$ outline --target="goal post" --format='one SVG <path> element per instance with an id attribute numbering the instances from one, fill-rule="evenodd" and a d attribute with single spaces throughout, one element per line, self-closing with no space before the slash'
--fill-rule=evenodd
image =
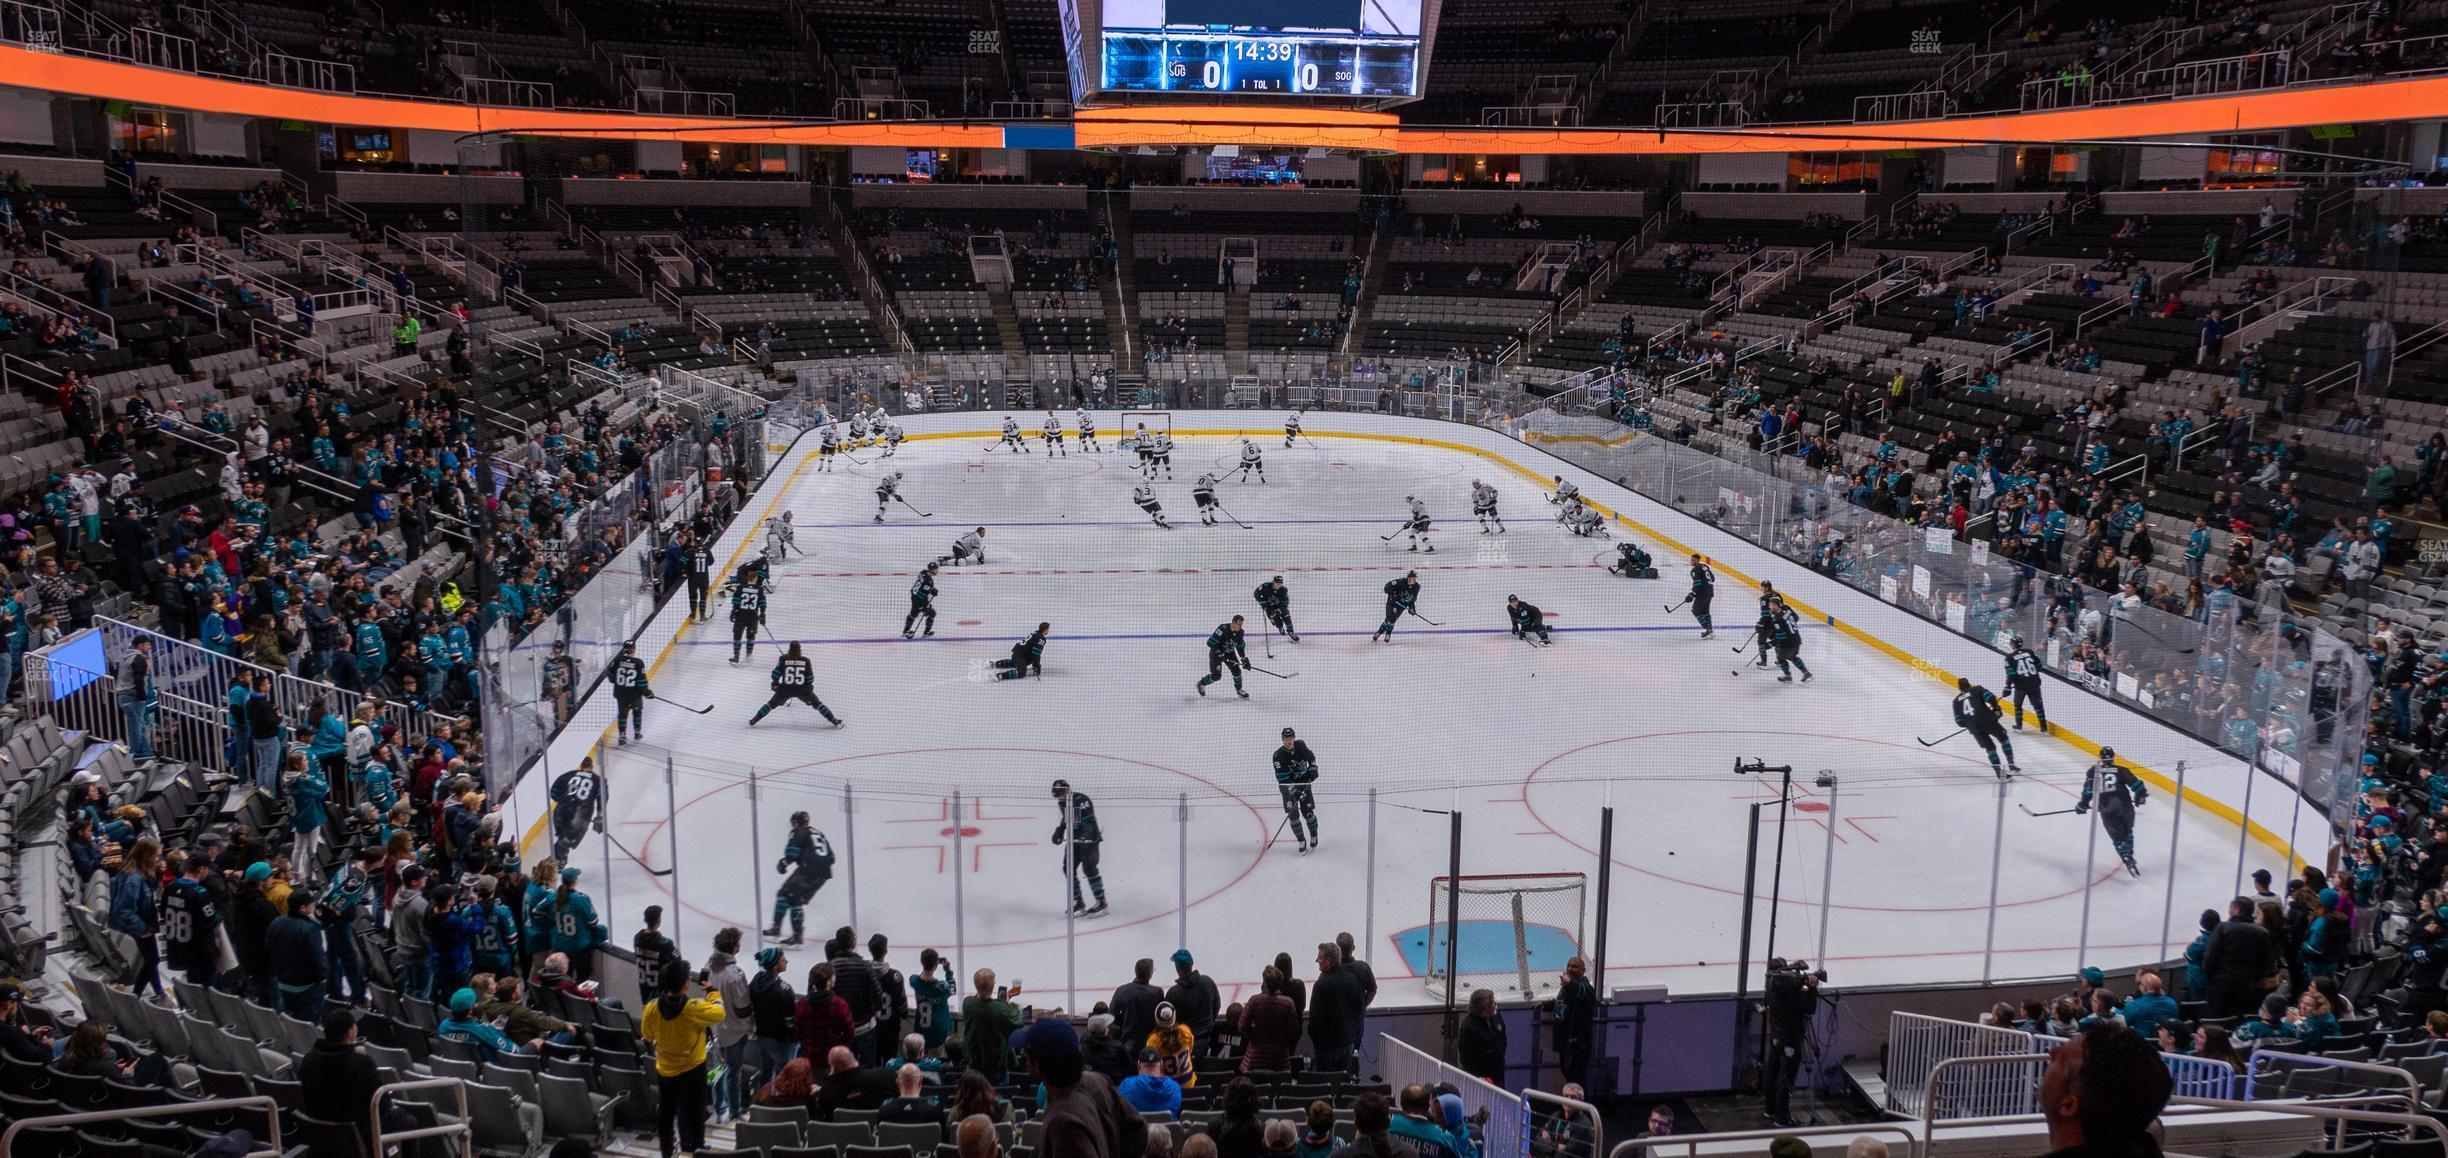
<path id="1" fill-rule="evenodd" d="M 1432 878 L 1424 936 L 1426 967 L 1423 972 L 1430 995 L 1442 1001 L 1480 987 L 1493 990 L 1501 1001 L 1552 997 L 1567 959 L 1584 953 L 1588 874 L 1580 872 L 1531 873 L 1443 875 Z M 1449 901 L 1454 911 L 1452 976 L 1447 975 Z"/>
<path id="2" fill-rule="evenodd" d="M 1111 437 L 1116 439 L 1136 434 L 1143 424 L 1150 436 L 1173 434 L 1172 411 L 1123 409 L 1118 411 L 1101 412 L 1097 415 L 1100 425 L 1111 424 Z"/>

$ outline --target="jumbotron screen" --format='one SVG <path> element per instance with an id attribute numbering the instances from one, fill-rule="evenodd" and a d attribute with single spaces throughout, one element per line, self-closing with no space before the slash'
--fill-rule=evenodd
<path id="1" fill-rule="evenodd" d="M 1397 98 L 1418 96 L 1423 0 L 1104 0 L 1101 13 L 1101 89 L 1122 92 L 1319 97 Z"/>

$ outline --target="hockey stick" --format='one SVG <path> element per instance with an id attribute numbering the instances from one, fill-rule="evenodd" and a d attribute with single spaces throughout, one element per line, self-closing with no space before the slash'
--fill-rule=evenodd
<path id="1" fill-rule="evenodd" d="M 1288 811 L 1285 816 L 1280 820 L 1275 830 L 1266 840 L 1262 849 L 1262 855 L 1266 852 L 1270 852 L 1272 847 L 1279 839 L 1285 826 L 1291 818 Z"/>
<path id="2" fill-rule="evenodd" d="M 1407 521 L 1394 531 L 1385 536 L 1381 536 L 1381 541 L 1389 541 L 1393 538 L 1398 536 L 1410 529 L 1411 524 Z"/>
<path id="3" fill-rule="evenodd" d="M 1227 510 L 1221 507 L 1220 503 L 1216 503 L 1215 508 L 1242 529 L 1255 529 L 1235 517 Z"/>
<path id="4" fill-rule="evenodd" d="M 2075 808 L 2071 808 L 2042 812 L 2035 812 L 2027 805 L 2018 802 L 2017 807 L 2027 815 L 2037 818 L 2075 813 L 2081 810 Z"/>
<path id="5" fill-rule="evenodd" d="M 1753 648 L 1754 642 L 1758 640 L 1759 633 L 1756 627 L 1751 637 L 1747 638 L 1745 642 L 1730 649 L 1733 653 L 1740 654 Z"/>
<path id="6" fill-rule="evenodd" d="M 672 876 L 676 870 L 671 868 L 657 869 L 650 866 L 643 857 L 631 850 L 607 831 L 601 834 L 618 850 L 651 875 L 659 877 Z"/>
<path id="7" fill-rule="evenodd" d="M 1413 608 L 1406 608 L 1406 612 L 1411 615 L 1431 624 L 1433 626 L 1443 626 L 1439 622 L 1429 618 L 1418 612 Z"/>
<path id="8" fill-rule="evenodd" d="M 1925 747 L 1933 747 L 1955 736 L 1963 734 L 1967 729 L 1959 728 L 1933 741 L 1916 737 L 1916 741 Z"/>
<path id="9" fill-rule="evenodd" d="M 1245 670 L 1269 675 L 1281 679 L 1288 679 L 1296 677 L 1299 673 L 1279 673 L 1244 662 L 1243 666 Z"/>
<path id="10" fill-rule="evenodd" d="M 1266 656 L 1272 661 L 1274 657 L 1271 646 L 1272 628 L 1272 620 L 1264 618 L 1262 611 L 1263 627 L 1263 633 L 1262 637 Z"/>
<path id="11" fill-rule="evenodd" d="M 893 498 L 907 507 L 917 513 L 923 518 L 928 517 L 933 517 L 932 512 L 926 512 L 918 508 L 900 495 L 896 494 Z"/>
<path id="12" fill-rule="evenodd" d="M 1692 601 L 1692 597 L 1687 594 L 1683 600 L 1674 605 L 1662 607 L 1662 610 L 1670 613 L 1679 609 Z"/>
<path id="13" fill-rule="evenodd" d="M 675 702 L 662 700 L 661 698 L 650 693 L 646 698 L 659 703 L 665 703 L 682 710 L 689 711 L 702 716 L 710 714 L 713 710 L 712 706 L 697 708 Z"/>

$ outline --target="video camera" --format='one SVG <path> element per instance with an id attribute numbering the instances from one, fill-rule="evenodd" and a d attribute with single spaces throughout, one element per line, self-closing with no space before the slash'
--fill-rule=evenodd
<path id="1" fill-rule="evenodd" d="M 1827 982 L 1829 973 L 1823 968 L 1812 970 L 1807 960 L 1797 959 L 1790 961 L 1780 957 L 1771 957 L 1767 964 L 1768 977 L 1773 981 L 1783 974 L 1796 980 L 1807 977 L 1815 983 Z"/>

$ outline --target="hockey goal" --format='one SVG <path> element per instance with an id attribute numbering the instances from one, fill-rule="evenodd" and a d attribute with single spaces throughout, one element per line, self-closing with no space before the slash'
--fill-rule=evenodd
<path id="1" fill-rule="evenodd" d="M 1457 989 L 1465 998 L 1472 989 L 1488 988 L 1502 1001 L 1552 996 L 1568 958 L 1583 954 L 1588 875 L 1579 872 L 1437 876 L 1431 881 L 1427 923 L 1415 939 L 1425 950 L 1427 989 L 1440 1001 Z M 1449 902 L 1454 910 L 1453 975 L 1447 973 Z"/>
<path id="2" fill-rule="evenodd" d="M 1173 432 L 1172 412 L 1167 411 L 1126 409 L 1117 411 L 1097 412 L 1096 417 L 1101 426 L 1110 431 L 1109 440 L 1135 435 L 1143 424 L 1150 437 L 1161 434 L 1170 436 Z"/>

